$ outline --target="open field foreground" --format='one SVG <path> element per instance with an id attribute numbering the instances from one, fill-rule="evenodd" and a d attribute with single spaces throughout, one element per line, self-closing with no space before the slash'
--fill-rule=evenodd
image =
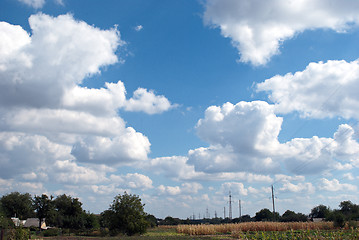
<path id="1" fill-rule="evenodd" d="M 255 223 L 226 224 L 218 225 L 189 225 L 169 226 L 162 226 L 155 228 L 149 229 L 146 234 L 139 236 L 95 237 L 73 236 L 41 237 L 32 236 L 32 239 L 37 239 L 82 240 L 91 240 L 95 239 L 108 240 L 115 240 L 119 239 L 123 240 L 163 240 L 167 239 L 172 240 L 189 240 L 193 239 L 222 240 L 228 239 L 232 240 L 237 239 L 294 239 L 309 239 L 313 240 L 322 239 L 333 239 L 346 240 L 359 239 L 359 229 L 349 228 L 348 225 L 342 229 L 335 229 L 332 223 L 328 222 L 318 223 L 284 223 L 259 222 Z"/>
<path id="2" fill-rule="evenodd" d="M 176 228 L 178 233 L 184 233 L 190 235 L 203 235 L 226 234 L 235 232 L 266 231 L 280 231 L 303 230 L 327 230 L 334 229 L 333 222 L 320 222 L 316 223 L 312 222 L 290 222 L 286 223 L 282 222 L 248 222 L 246 223 L 227 224 L 213 225 L 180 225 Z"/>

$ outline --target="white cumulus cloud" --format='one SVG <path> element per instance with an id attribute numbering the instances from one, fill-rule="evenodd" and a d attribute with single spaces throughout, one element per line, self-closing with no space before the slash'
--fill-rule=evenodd
<path id="1" fill-rule="evenodd" d="M 156 96 L 152 90 L 139 88 L 132 98 L 126 99 L 126 90 L 123 82 L 107 83 L 101 88 L 88 88 L 81 85 L 85 78 L 100 74 L 103 67 L 119 62 L 117 49 L 126 43 L 121 40 L 120 32 L 115 28 L 104 30 L 75 19 L 69 14 L 54 17 L 41 13 L 29 17 L 30 34 L 21 27 L 5 22 L 0 22 L 0 135 L 0 174 L 3 179 L 27 181 L 31 183 L 50 180 L 55 183 L 66 184 L 92 184 L 94 192 L 100 193 L 119 190 L 118 186 L 104 188 L 102 184 L 109 180 L 106 175 L 114 171 L 113 166 L 130 165 L 140 161 L 147 161 L 151 143 L 148 138 L 131 127 L 126 126 L 126 122 L 118 115 L 118 110 L 144 111 L 150 114 L 161 113 L 174 106 L 163 96 Z M 127 187 L 143 189 L 151 188 L 152 181 L 144 175 L 133 174 L 122 176 Z"/>
<path id="2" fill-rule="evenodd" d="M 321 180 L 320 189 L 322 189 L 328 191 L 356 191 L 357 189 L 358 188 L 354 185 L 345 183 L 340 183 L 338 179 L 329 180 L 325 178 L 322 178 Z"/>
<path id="3" fill-rule="evenodd" d="M 161 113 L 170 109 L 174 107 L 176 107 L 176 105 L 172 105 L 169 100 L 165 97 L 163 96 L 159 96 L 155 95 L 153 91 L 149 91 L 146 89 L 142 88 L 138 88 L 134 93 L 132 98 L 131 98 L 126 102 L 125 107 L 124 107 L 126 111 L 133 111 L 135 112 L 142 111 L 146 113 L 151 114 Z"/>
<path id="4" fill-rule="evenodd" d="M 222 35 L 231 39 L 232 45 L 238 49 L 240 56 L 240 61 L 245 62 L 250 62 L 254 65 L 262 65 L 267 63 L 273 55 L 279 54 L 281 43 L 306 30 L 323 29 L 330 29 L 337 32 L 344 32 L 354 24 L 358 24 L 359 20 L 359 3 L 355 0 L 346 0 L 344 5 L 341 0 L 328 1 L 324 0 L 304 0 L 292 1 L 270 0 L 265 1 L 259 0 L 207 0 L 205 6 L 204 21 L 207 24 L 220 28 Z"/>
<path id="5" fill-rule="evenodd" d="M 149 189 L 153 188 L 152 184 L 152 180 L 149 177 L 142 174 L 136 173 L 129 173 L 125 175 L 111 175 L 110 178 L 113 183 L 117 186 L 122 187 L 120 188 L 140 189 Z"/>
<path id="6" fill-rule="evenodd" d="M 193 149 L 189 151 L 189 164 L 194 164 L 196 171 L 213 172 L 224 172 L 243 171 L 245 170 L 263 172 L 268 171 L 274 171 L 278 166 L 270 157 L 270 152 L 275 152 L 280 145 L 277 138 L 281 128 L 282 118 L 276 116 L 273 111 L 273 107 L 265 102 L 256 101 L 254 102 L 240 102 L 235 105 L 228 103 L 224 104 L 222 107 L 214 106 L 207 108 L 204 119 L 200 119 L 197 124 L 197 132 L 200 138 L 211 144 L 210 147 Z"/>
<path id="7" fill-rule="evenodd" d="M 269 99 L 274 102 L 277 113 L 288 113 L 294 111 L 299 112 L 303 117 L 318 118 L 333 117 L 337 116 L 349 119 L 354 118 L 359 119 L 359 98 L 356 91 L 359 87 L 359 62 L 357 60 L 350 62 L 333 60 L 325 62 L 310 63 L 305 70 L 294 73 L 289 73 L 283 76 L 278 75 L 264 81 L 256 85 L 257 91 L 265 91 L 269 93 Z"/>

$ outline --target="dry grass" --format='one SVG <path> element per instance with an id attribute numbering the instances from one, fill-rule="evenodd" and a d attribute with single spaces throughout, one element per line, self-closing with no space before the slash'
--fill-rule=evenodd
<path id="1" fill-rule="evenodd" d="M 177 232 L 186 234 L 191 235 L 206 235 L 223 234 L 227 234 L 235 232 L 262 231 L 277 231 L 300 230 L 326 230 L 333 229 L 334 227 L 332 222 L 320 222 L 316 223 L 312 222 L 291 222 L 287 223 L 275 222 L 249 222 L 247 223 L 228 224 L 214 225 L 181 225 L 177 226 Z"/>

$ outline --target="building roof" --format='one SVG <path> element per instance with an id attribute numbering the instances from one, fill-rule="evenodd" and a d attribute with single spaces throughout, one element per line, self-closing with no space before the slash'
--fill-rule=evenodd
<path id="1" fill-rule="evenodd" d="M 25 227 L 39 227 L 39 219 L 37 218 L 28 218 L 25 223 L 24 226 Z M 41 224 L 41 228 L 44 229 L 46 229 L 46 226 L 45 219 L 43 219 Z"/>

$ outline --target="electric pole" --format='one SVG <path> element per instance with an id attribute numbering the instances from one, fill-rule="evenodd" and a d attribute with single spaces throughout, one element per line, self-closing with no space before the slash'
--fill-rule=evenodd
<path id="1" fill-rule="evenodd" d="M 272 184 L 271 188 L 272 192 L 272 197 L 273 211 L 273 217 L 275 221 L 275 207 L 274 192 L 274 188 Z"/>
<path id="2" fill-rule="evenodd" d="M 224 206 L 224 220 L 226 217 L 226 211 Z"/>
<path id="3" fill-rule="evenodd" d="M 232 202 L 231 197 L 232 199 L 231 191 L 229 191 L 229 218 L 231 221 L 232 217 Z"/>
<path id="4" fill-rule="evenodd" d="M 240 219 L 242 215 L 241 210 L 241 200 L 239 200 L 239 217 Z"/>

